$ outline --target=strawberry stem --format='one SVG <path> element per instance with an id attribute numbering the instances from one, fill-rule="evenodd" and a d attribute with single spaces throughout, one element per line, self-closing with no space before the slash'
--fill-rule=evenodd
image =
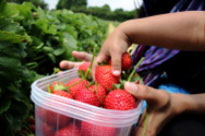
<path id="1" fill-rule="evenodd" d="M 136 69 L 137 69 L 144 59 L 144 57 L 142 57 L 135 66 L 132 71 L 130 75 L 129 76 L 127 81 L 130 82 L 132 77 L 133 77 L 134 73 L 135 75 Z"/>
<path id="2" fill-rule="evenodd" d="M 88 69 L 85 74 L 85 78 L 83 79 L 86 79 L 89 73 L 89 71 L 90 73 L 93 65 L 93 64 L 96 52 L 96 45 L 95 43 L 92 56 L 91 61 L 91 63 Z"/>

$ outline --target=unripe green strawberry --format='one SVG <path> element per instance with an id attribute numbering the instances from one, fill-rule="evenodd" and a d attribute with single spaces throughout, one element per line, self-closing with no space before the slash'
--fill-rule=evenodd
<path id="1" fill-rule="evenodd" d="M 81 124 L 81 128 L 82 136 L 115 136 L 116 131 L 115 128 L 109 127 L 100 126 L 86 122 L 83 121 Z"/>
<path id="2" fill-rule="evenodd" d="M 112 74 L 112 70 L 110 65 L 100 65 L 96 67 L 95 76 L 95 80 L 96 78 L 97 83 L 101 84 L 104 88 L 108 89 L 112 89 L 114 84 L 119 83 L 120 76 L 115 76 Z"/>
<path id="3" fill-rule="evenodd" d="M 95 93 L 90 90 L 86 89 L 88 88 L 84 88 L 80 90 L 76 93 L 76 95 L 75 99 L 78 101 L 79 101 L 92 105 L 96 106 L 100 106 L 100 102 L 95 94 Z"/>
<path id="4" fill-rule="evenodd" d="M 55 133 L 55 136 L 81 136 L 80 131 L 78 127 L 72 123 L 66 127 L 59 130 Z"/>
<path id="5" fill-rule="evenodd" d="M 118 89 L 110 91 L 106 98 L 105 97 L 104 107 L 108 109 L 119 110 L 128 110 L 133 109 L 137 107 L 137 104 L 135 98 L 130 94 L 126 91 L 121 89 Z"/>
<path id="6" fill-rule="evenodd" d="M 78 91 L 84 89 L 82 88 L 86 88 L 86 86 L 89 86 L 89 82 L 88 81 L 81 78 L 74 78 L 67 83 L 65 84 L 68 88 L 70 92 L 71 90 L 71 92 L 75 99 L 75 96 Z"/>
<path id="7" fill-rule="evenodd" d="M 98 99 L 101 103 L 103 103 L 106 96 L 106 94 L 107 90 L 103 87 L 101 86 L 103 85 L 98 84 L 97 85 L 93 85 L 89 87 L 89 91 L 90 90 L 95 93 Z"/>

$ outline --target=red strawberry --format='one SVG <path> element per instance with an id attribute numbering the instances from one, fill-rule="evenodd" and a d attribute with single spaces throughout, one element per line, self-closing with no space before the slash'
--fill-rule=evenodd
<path id="1" fill-rule="evenodd" d="M 55 112 L 39 107 L 38 107 L 36 111 L 37 111 L 37 117 L 38 117 L 44 122 L 45 122 L 54 128 L 61 128 L 67 125 L 72 118 L 66 116 L 61 114 L 59 114 Z"/>
<path id="2" fill-rule="evenodd" d="M 123 53 L 122 57 L 122 61 L 121 62 L 122 68 L 123 70 L 127 70 L 131 68 L 132 64 L 132 60 L 130 55 L 128 55 L 130 54 L 126 52 L 124 53 Z"/>
<path id="3" fill-rule="evenodd" d="M 54 91 L 65 90 L 66 92 L 67 88 L 63 82 L 54 82 L 52 83 L 48 86 L 48 92 L 52 93 Z"/>
<path id="4" fill-rule="evenodd" d="M 67 126 L 66 127 L 59 130 L 55 133 L 55 136 L 80 136 L 81 134 L 80 133 L 80 129 L 79 131 L 78 127 L 73 124 L 71 124 Z"/>
<path id="5" fill-rule="evenodd" d="M 54 136 L 54 130 L 51 128 L 53 127 L 51 127 L 46 123 L 41 122 L 43 123 L 40 125 L 42 125 L 41 128 L 40 128 L 43 136 Z"/>
<path id="6" fill-rule="evenodd" d="M 132 65 L 132 61 L 131 57 L 129 53 L 126 52 L 122 54 L 121 63 L 122 70 L 126 70 L 130 69 Z M 111 65 L 111 60 L 110 61 L 109 59 L 108 64 Z"/>
<path id="7" fill-rule="evenodd" d="M 98 126 L 97 125 L 86 122 L 82 122 L 81 125 L 81 130 L 82 136 L 115 136 L 115 128 L 110 127 Z"/>
<path id="8" fill-rule="evenodd" d="M 55 90 L 51 93 L 53 94 L 65 97 L 71 99 L 73 99 L 73 97 L 71 93 L 63 91 L 57 91 Z"/>
<path id="9" fill-rule="evenodd" d="M 78 102 L 79 101 L 92 105 L 96 106 L 100 106 L 100 103 L 97 97 L 94 92 L 91 92 L 93 91 L 86 89 L 88 88 L 84 88 L 84 89 L 78 91 L 75 98 Z"/>
<path id="10" fill-rule="evenodd" d="M 99 101 L 102 103 L 104 102 L 104 97 L 105 99 L 107 90 L 103 87 L 101 86 L 103 85 L 98 84 L 97 85 L 93 85 L 89 87 L 89 91 L 90 90 L 95 93 Z"/>
<path id="11" fill-rule="evenodd" d="M 89 82 L 83 79 L 79 78 L 75 78 L 71 80 L 67 83 L 66 82 L 66 86 L 69 88 L 69 92 L 70 90 L 72 94 L 75 98 L 76 93 L 80 90 L 84 88 L 86 88 L 86 86 L 89 86 Z"/>
<path id="12" fill-rule="evenodd" d="M 88 69 L 90 65 L 90 62 L 85 62 L 83 63 L 79 66 L 78 71 L 82 71 L 86 72 Z"/>
<path id="13" fill-rule="evenodd" d="M 96 81 L 100 84 L 105 88 L 107 89 L 111 89 L 113 88 L 113 84 L 119 83 L 119 78 L 120 78 L 119 76 L 115 76 L 112 74 L 112 70 L 110 65 L 100 65 L 96 67 L 95 76 Z"/>
<path id="14" fill-rule="evenodd" d="M 107 95 L 107 97 L 105 99 L 104 107 L 108 109 L 119 110 L 128 110 L 136 108 L 137 105 L 136 102 L 135 98 L 130 94 L 126 91 L 121 89 L 117 89 L 112 91 Z"/>

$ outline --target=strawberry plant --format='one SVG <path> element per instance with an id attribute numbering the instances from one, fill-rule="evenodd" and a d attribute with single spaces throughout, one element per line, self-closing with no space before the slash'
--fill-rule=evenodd
<path id="1" fill-rule="evenodd" d="M 30 99 L 30 86 L 35 80 L 47 75 L 52 74 L 55 67 L 58 67 L 59 61 L 63 59 L 74 60 L 74 59 L 71 55 L 71 51 L 75 50 L 91 52 L 94 45 L 101 45 L 105 37 L 108 23 L 95 17 L 90 16 L 80 13 L 76 13 L 66 10 L 54 10 L 50 11 L 35 7 L 32 3 L 28 3 L 26 2 L 22 4 L 7 3 L 6 0 L 1 0 L 0 3 L 0 78 L 0 124 L 1 128 L 0 133 L 2 136 L 27 135 L 34 135 L 32 131 L 28 129 L 29 124 L 27 120 L 28 118 L 33 117 L 34 111 L 33 104 Z M 99 50 L 100 46 L 96 49 Z"/>

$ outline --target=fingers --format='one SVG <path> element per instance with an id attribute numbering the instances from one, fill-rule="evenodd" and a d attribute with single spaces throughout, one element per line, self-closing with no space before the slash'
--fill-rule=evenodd
<path id="1" fill-rule="evenodd" d="M 74 57 L 80 60 L 87 61 L 91 61 L 92 55 L 86 52 L 73 51 L 72 54 Z"/>
<path id="2" fill-rule="evenodd" d="M 117 52 L 112 54 L 111 55 L 111 61 L 112 71 L 113 75 L 118 76 L 120 76 L 121 72 L 121 60 L 122 54 L 120 51 L 119 53 Z"/>
<path id="3" fill-rule="evenodd" d="M 83 62 L 75 62 L 63 60 L 63 61 L 60 62 L 59 67 L 63 69 L 70 69 L 75 68 L 81 65 Z"/>
<path id="4" fill-rule="evenodd" d="M 132 94 L 134 96 L 138 99 L 143 99 L 147 101 L 150 107 L 154 106 L 152 107 L 157 108 L 161 108 L 165 105 L 167 105 L 170 99 L 169 97 L 171 96 L 166 92 L 161 90 L 158 90 L 144 85 L 132 83 L 130 82 L 126 82 L 125 85 L 125 90 Z"/>
<path id="5" fill-rule="evenodd" d="M 93 63 L 92 70 L 92 76 L 94 81 L 95 79 L 95 73 L 96 67 L 98 64 L 99 63 L 104 61 L 105 59 L 106 61 L 106 57 L 104 55 L 100 55 L 100 53 L 96 58 Z"/>

